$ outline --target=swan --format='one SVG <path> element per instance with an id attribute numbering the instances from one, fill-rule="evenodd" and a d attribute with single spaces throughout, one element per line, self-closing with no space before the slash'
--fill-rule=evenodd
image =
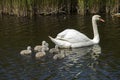
<path id="1" fill-rule="evenodd" d="M 29 46 L 28 45 L 27 50 L 23 50 L 19 53 L 22 55 L 28 55 L 32 53 L 31 46 Z"/>
<path id="2" fill-rule="evenodd" d="M 59 53 L 54 55 L 53 58 L 54 60 L 61 59 L 65 57 L 65 51 L 63 50 L 62 49 Z"/>
<path id="3" fill-rule="evenodd" d="M 35 56 L 36 58 L 40 58 L 46 55 L 45 48 L 44 49 L 43 47 L 41 51 L 36 53 Z"/>
<path id="4" fill-rule="evenodd" d="M 38 45 L 34 47 L 34 51 L 37 52 L 42 51 L 43 46 L 44 47 L 46 52 L 47 51 L 49 50 L 49 46 L 48 48 L 49 44 L 45 41 L 42 41 L 42 45 Z"/>
<path id="5" fill-rule="evenodd" d="M 98 44 L 100 40 L 97 26 L 97 21 L 101 21 L 104 22 L 104 21 L 101 17 L 100 15 L 94 15 L 92 18 L 92 23 L 94 36 L 93 39 L 89 39 L 87 36 L 80 32 L 74 29 L 67 29 L 58 34 L 56 38 L 52 38 L 50 35 L 49 37 L 53 43 L 54 43 L 60 47 L 61 48 L 74 48 L 79 47 L 88 46 L 96 44 Z"/>
<path id="6" fill-rule="evenodd" d="M 55 48 L 51 48 L 49 51 L 49 53 L 55 54 L 59 53 L 58 45 L 55 45 Z"/>

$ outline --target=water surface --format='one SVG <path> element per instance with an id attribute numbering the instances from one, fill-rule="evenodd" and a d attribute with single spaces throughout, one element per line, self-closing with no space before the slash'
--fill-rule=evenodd
<path id="1" fill-rule="evenodd" d="M 67 28 L 72 28 L 82 32 L 82 33 L 86 34 L 89 38 L 93 37 L 91 21 L 91 16 L 85 16 L 85 17 L 77 15 L 70 15 L 65 17 L 63 16 L 51 16 L 39 17 L 31 19 L 25 18 L 17 18 L 13 16 L 1 16 L 0 19 L 0 72 L 0 79 L 3 80 L 119 80 L 120 78 L 120 18 L 114 18 L 114 19 L 109 16 L 103 16 L 104 20 L 105 18 L 105 23 L 98 22 L 98 25 L 100 37 L 100 44 L 92 46 L 81 48 L 74 49 L 70 50 L 61 50 L 60 54 L 65 54 L 64 58 L 57 60 L 53 60 L 48 51 L 47 55 L 48 54 L 43 60 L 38 60 L 33 57 L 35 56 L 30 56 L 24 57 L 19 54 L 19 52 L 23 49 L 25 49 L 28 45 L 32 46 L 32 48 L 36 45 L 41 44 L 42 41 L 45 40 L 49 43 L 51 49 L 54 45 L 50 40 L 48 37 L 49 35 L 54 37 L 60 32 Z"/>

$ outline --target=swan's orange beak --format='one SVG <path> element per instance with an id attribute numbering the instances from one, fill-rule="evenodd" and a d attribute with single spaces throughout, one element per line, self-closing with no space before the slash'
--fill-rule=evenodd
<path id="1" fill-rule="evenodd" d="M 102 18 L 98 19 L 103 22 L 105 22 Z"/>

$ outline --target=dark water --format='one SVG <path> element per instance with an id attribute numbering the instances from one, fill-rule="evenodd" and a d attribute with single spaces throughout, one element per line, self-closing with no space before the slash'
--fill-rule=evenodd
<path id="1" fill-rule="evenodd" d="M 42 60 L 35 59 L 34 57 L 28 56 L 22 56 L 18 53 L 23 49 L 25 49 L 28 45 L 32 46 L 32 48 L 36 45 L 41 44 L 41 41 L 46 40 L 49 44 L 51 49 L 54 45 L 50 40 L 48 37 L 49 35 L 54 37 L 60 32 L 67 28 L 73 28 L 78 30 L 82 32 L 88 36 L 88 37 L 92 38 L 93 36 L 91 24 L 91 16 L 82 17 L 77 15 L 72 15 L 70 16 L 51 16 L 41 17 L 33 19 L 22 18 L 18 18 L 11 16 L 4 16 L 0 17 L 0 80 L 120 80 L 120 18 L 117 18 L 113 19 L 109 16 L 105 16 L 102 18 L 104 18 L 106 22 L 104 23 L 99 22 L 99 32 L 101 40 L 99 45 L 89 46 L 90 47 L 79 48 L 70 50 L 66 50 L 62 49 L 60 54 L 66 54 L 64 58 L 59 60 L 53 60 L 51 56 L 48 52 L 46 57 Z"/>

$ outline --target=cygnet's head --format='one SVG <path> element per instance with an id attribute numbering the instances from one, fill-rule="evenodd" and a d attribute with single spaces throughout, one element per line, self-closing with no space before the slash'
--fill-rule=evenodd
<path id="1" fill-rule="evenodd" d="M 46 43 L 46 41 L 42 41 L 42 45 L 45 45 Z"/>
<path id="2" fill-rule="evenodd" d="M 47 46 L 48 48 L 49 45 L 46 41 L 42 41 L 42 46 Z"/>
<path id="3" fill-rule="evenodd" d="M 31 46 L 29 46 L 28 45 L 27 50 L 31 50 Z"/>

